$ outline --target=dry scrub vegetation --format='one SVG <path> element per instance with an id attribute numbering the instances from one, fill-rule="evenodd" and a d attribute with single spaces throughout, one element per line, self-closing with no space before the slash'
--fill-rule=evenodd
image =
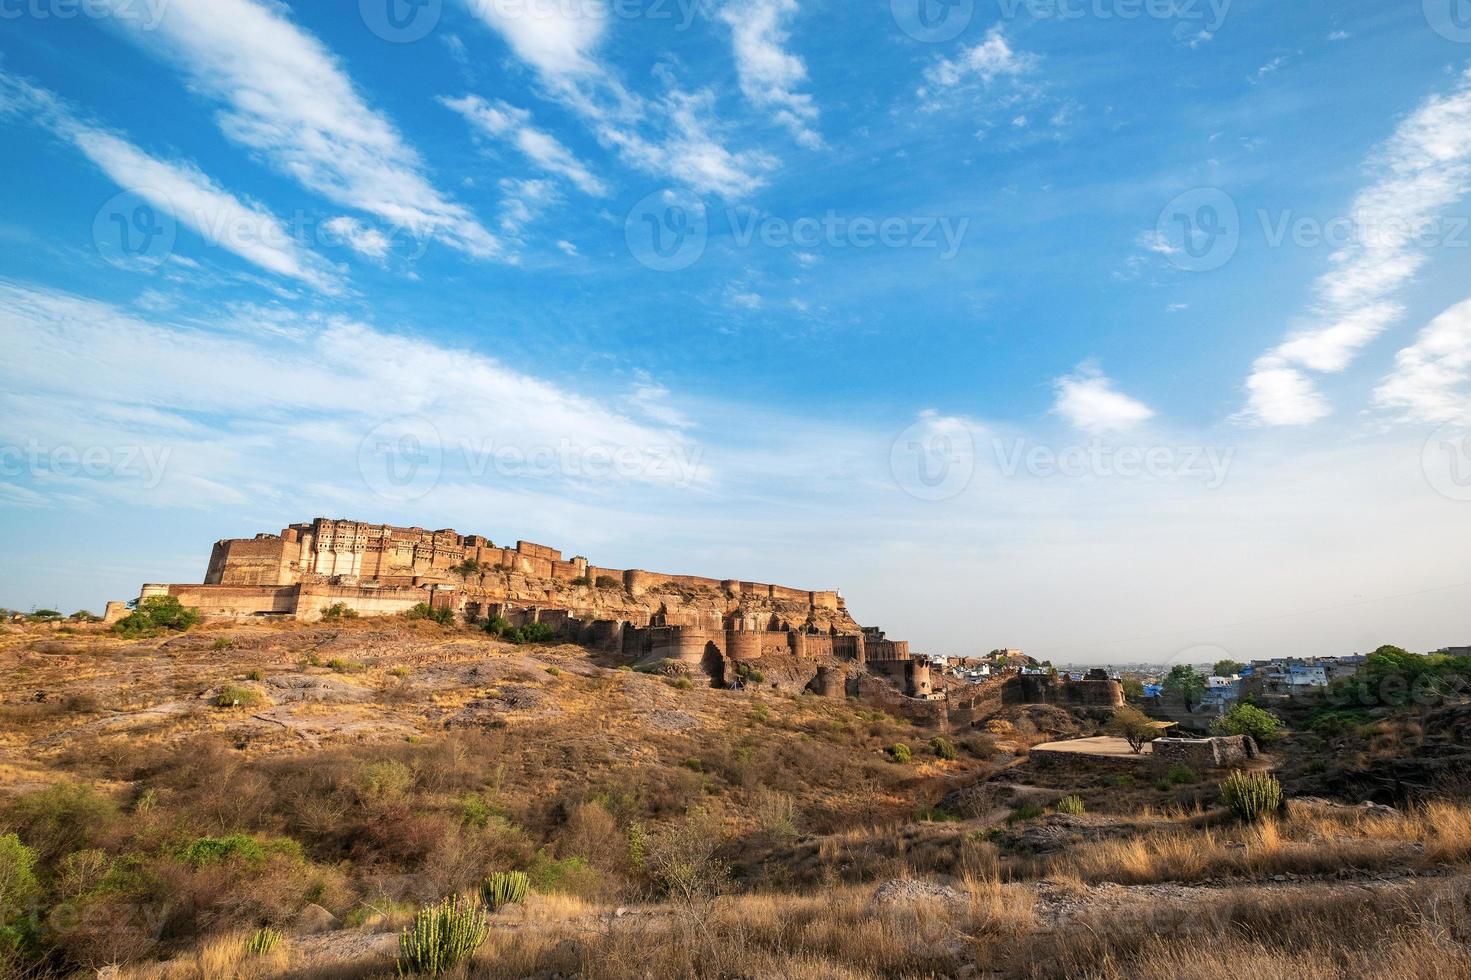
<path id="1" fill-rule="evenodd" d="M 1471 856 L 1471 807 L 1448 798 L 1398 812 L 1295 801 L 1282 816 L 1242 826 L 1216 807 L 1212 780 L 1161 789 L 1085 780 L 1067 814 L 1054 811 L 1063 792 L 985 731 L 931 744 L 932 734 L 848 700 L 681 686 L 567 646 L 506 644 L 481 633 L 429 623 L 364 620 L 316 627 L 260 625 L 130 642 L 80 628 L 74 636 L 11 628 L 0 634 L 6 693 L 0 715 L 0 976 L 66 976 L 120 965 L 120 978 L 168 980 L 227 976 L 392 977 L 397 936 L 421 906 L 452 894 L 474 895 L 491 872 L 519 870 L 530 876 L 531 897 L 494 912 L 487 938 L 458 974 L 491 977 L 854 977 L 1021 976 L 1025 977 L 1360 976 L 1371 962 L 1399 977 L 1471 976 L 1471 910 L 1465 867 Z M 975 785 L 986 803 L 950 812 L 938 802 Z"/>

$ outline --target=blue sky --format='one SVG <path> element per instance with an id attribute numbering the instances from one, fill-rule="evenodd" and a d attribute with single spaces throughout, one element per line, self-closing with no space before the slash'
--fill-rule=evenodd
<path id="1" fill-rule="evenodd" d="M 0 328 L 9 354 L 0 370 L 0 528 L 7 542 L 0 603 L 97 607 L 148 580 L 198 580 L 211 542 L 325 514 L 540 540 L 609 564 L 843 588 L 857 614 L 940 654 L 1010 645 L 1073 661 L 1344 651 L 1391 641 L 1424 647 L 1471 642 L 1466 575 L 1456 547 L 1471 515 L 1471 317 L 1466 276 L 1471 249 L 1471 12 L 1464 0 L 1342 3 L 942 0 L 436 0 L 317 4 L 238 0 L 7 0 L 0 4 Z"/>

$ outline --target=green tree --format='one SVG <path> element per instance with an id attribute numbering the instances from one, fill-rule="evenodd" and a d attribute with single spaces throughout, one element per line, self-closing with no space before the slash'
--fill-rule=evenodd
<path id="1" fill-rule="evenodd" d="M 1238 674 L 1245 669 L 1246 664 L 1230 659 L 1223 659 L 1215 663 L 1212 669 L 1214 676 L 1227 677 Z"/>
<path id="2" fill-rule="evenodd" d="M 1252 704 L 1238 703 L 1212 724 L 1212 730 L 1215 734 L 1226 735 L 1246 735 L 1263 744 L 1270 744 L 1281 737 L 1283 730 L 1282 722 L 1274 715 Z"/>
<path id="3" fill-rule="evenodd" d="M 184 607 L 176 596 L 150 596 L 140 602 L 133 613 L 114 624 L 114 631 L 125 637 L 135 637 L 149 635 L 165 630 L 179 632 L 185 631 L 200 622 L 198 609 Z"/>
<path id="4" fill-rule="evenodd" d="M 1144 687 L 1143 683 L 1138 677 L 1128 676 L 1123 678 L 1121 682 L 1125 699 L 1136 700 L 1141 699 L 1144 694 Z"/>
<path id="5" fill-rule="evenodd" d="M 1178 697 L 1184 701 L 1187 710 L 1193 709 L 1203 698 L 1207 687 L 1206 680 L 1195 668 L 1184 664 L 1176 664 L 1162 682 L 1163 689 L 1166 694 Z"/>

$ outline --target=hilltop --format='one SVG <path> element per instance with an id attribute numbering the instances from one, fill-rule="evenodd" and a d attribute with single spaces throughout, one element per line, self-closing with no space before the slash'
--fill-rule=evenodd
<path id="1" fill-rule="evenodd" d="M 33 857 L 32 882 L 10 919 L 11 969 L 38 965 L 57 974 L 122 964 L 121 977 L 252 975 L 391 977 L 398 933 L 422 904 L 477 888 L 491 871 L 526 870 L 532 887 L 525 902 L 497 912 L 469 970 L 475 976 L 1184 976 L 1287 969 L 1309 976 L 1355 975 L 1372 964 L 1400 976 L 1449 976 L 1469 971 L 1471 809 L 1449 796 L 1400 810 L 1297 798 L 1279 818 L 1243 825 L 1219 805 L 1222 772 L 1121 771 L 1030 760 L 1031 745 L 1101 731 L 1097 710 L 981 701 L 973 725 L 948 735 L 857 701 L 754 685 L 715 689 L 664 663 L 647 672 L 609 651 L 556 642 L 515 644 L 476 628 L 395 617 L 329 623 L 216 624 L 129 641 L 100 625 L 0 627 L 7 695 L 0 709 L 0 827 Z M 267 954 L 248 956 L 245 941 L 264 926 L 283 937 Z M 1284 749 L 1255 764 L 1265 772 L 1287 757 Z"/>

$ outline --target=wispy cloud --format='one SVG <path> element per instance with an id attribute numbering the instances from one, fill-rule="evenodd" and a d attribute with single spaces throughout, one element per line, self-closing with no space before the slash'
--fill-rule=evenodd
<path id="1" fill-rule="evenodd" d="M 807 79 L 807 67 L 801 58 L 787 50 L 788 34 L 784 23 L 799 10 L 796 0 L 730 0 L 719 11 L 719 18 L 729 26 L 740 85 L 744 95 L 756 108 L 772 111 L 777 122 L 788 128 L 800 144 L 811 149 L 821 148 L 822 138 L 815 128 L 820 113 L 812 96 L 797 90 Z"/>
<path id="2" fill-rule="evenodd" d="M 42 126 L 74 146 L 108 178 L 200 234 L 207 241 L 269 272 L 302 281 L 330 294 L 340 290 L 340 276 L 325 259 L 299 244 L 288 228 L 262 206 L 231 194 L 189 161 L 170 161 L 151 156 L 122 136 L 83 119 L 55 94 L 0 72 L 0 114 L 13 119 L 21 117 Z"/>
<path id="3" fill-rule="evenodd" d="M 1401 318 L 1403 310 L 1393 296 L 1416 276 L 1428 258 L 1416 241 L 1438 220 L 1444 209 L 1471 192 L 1471 73 L 1466 72 L 1450 93 L 1433 95 L 1401 123 L 1393 136 L 1370 161 L 1376 180 L 1357 195 L 1351 211 L 1354 239 L 1330 257 L 1331 269 L 1314 284 L 1315 301 L 1308 314 L 1310 325 L 1293 333 L 1283 343 L 1259 357 L 1247 382 L 1248 403 L 1242 415 L 1245 420 L 1267 425 L 1301 425 L 1326 417 L 1332 409 L 1306 372 L 1333 373 L 1344 371 L 1362 348 Z"/>
<path id="4" fill-rule="evenodd" d="M 1038 56 L 1015 50 L 1006 37 L 1002 26 L 996 25 L 991 28 L 981 42 L 965 50 L 955 59 L 941 59 L 927 70 L 926 77 L 933 85 L 944 87 L 953 87 L 975 78 L 988 85 L 1000 77 L 1022 75 L 1034 69 L 1039 61 Z"/>
<path id="5" fill-rule="evenodd" d="M 278 171 L 334 203 L 370 214 L 397 228 L 440 240 L 478 258 L 496 255 L 500 245 L 465 206 L 456 203 L 434 186 L 418 153 L 405 142 L 389 119 L 366 102 L 336 57 L 319 40 L 290 21 L 285 5 L 257 0 L 193 0 L 168 4 L 155 30 L 144 30 L 127 21 L 126 31 L 140 43 L 184 69 L 193 90 L 219 104 L 218 124 L 228 138 L 254 151 Z M 133 0 L 103 0 L 117 8 Z"/>
<path id="6" fill-rule="evenodd" d="M 605 196 L 608 192 L 607 186 L 581 162 L 557 138 L 530 124 L 530 111 L 513 107 L 501 100 L 491 104 L 478 96 L 467 95 L 457 99 L 441 98 L 441 103 L 462 116 L 481 134 L 510 141 L 525 156 L 545 171 L 564 177 L 584 192 L 593 196 Z"/>
<path id="7" fill-rule="evenodd" d="M 292 494 L 297 464 L 365 498 L 371 495 L 347 476 L 358 472 L 360 444 L 382 422 L 407 418 L 434 435 L 444 454 L 445 480 L 467 479 L 467 469 L 498 451 L 560 458 L 620 460 L 628 464 L 617 471 L 580 472 L 574 468 L 525 475 L 550 485 L 579 484 L 597 490 L 597 479 L 675 486 L 690 474 L 660 464 L 672 450 L 697 461 L 699 454 L 673 413 L 645 423 L 605 402 L 516 370 L 475 350 L 457 349 L 339 317 L 300 316 L 277 308 L 284 329 L 266 332 L 252 326 L 265 312 L 249 310 L 202 324 L 139 316 L 117 306 L 50 289 L 0 281 L 0 338 L 9 354 L 0 364 L 7 438 L 46 445 L 137 445 L 140 441 L 170 447 L 169 483 L 148 501 L 188 499 L 192 490 L 175 479 L 203 478 L 255 493 Z M 279 452 L 297 463 L 284 467 L 270 458 Z M 652 386 L 641 380 L 633 394 Z"/>
<path id="8" fill-rule="evenodd" d="M 1376 388 L 1375 401 L 1379 406 L 1397 412 L 1404 421 L 1471 424 L 1471 389 L 1466 385 L 1471 378 L 1471 299 L 1446 310 L 1420 332 L 1414 343 L 1398 352 L 1393 372 Z"/>
<path id="9" fill-rule="evenodd" d="M 708 90 L 688 91 L 678 86 L 669 67 L 661 66 L 653 73 L 665 90 L 649 99 L 630 91 L 620 78 L 596 56 L 605 32 L 606 14 L 599 4 L 562 4 L 535 10 L 479 0 L 465 0 L 470 9 L 507 41 L 513 52 L 534 70 L 550 96 L 577 114 L 587 124 L 599 142 L 617 152 L 628 165 L 653 175 L 677 181 L 699 192 L 739 197 L 761 187 L 776 161 L 759 149 L 732 150 L 720 132 L 713 94 Z"/>
<path id="10" fill-rule="evenodd" d="M 1052 410 L 1076 428 L 1092 433 L 1122 432 L 1133 428 L 1153 418 L 1156 413 L 1142 402 L 1117 390 L 1112 380 L 1105 376 L 1096 366 L 1084 363 L 1075 373 L 1053 380 L 1056 397 Z"/>

